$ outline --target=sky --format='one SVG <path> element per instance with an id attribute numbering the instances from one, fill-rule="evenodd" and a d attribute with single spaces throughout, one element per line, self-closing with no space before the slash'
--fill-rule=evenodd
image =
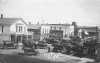
<path id="1" fill-rule="evenodd" d="M 100 24 L 99 22 L 100 18 L 100 0 L 0 0 L 0 15 L 1 13 L 4 14 L 4 17 L 14 17 L 23 18 L 27 23 L 30 22 L 36 24 L 37 22 L 42 23 L 70 23 L 74 21 L 76 21 L 78 25 L 82 25 L 85 26 L 85 25 L 89 26 L 87 25 L 92 26 L 99 26 Z"/>

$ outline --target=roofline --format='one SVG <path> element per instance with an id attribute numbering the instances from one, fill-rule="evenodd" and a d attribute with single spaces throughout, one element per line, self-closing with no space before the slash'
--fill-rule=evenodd
<path id="1" fill-rule="evenodd" d="M 24 22 L 24 24 L 29 25 L 22 19 L 24 18 L 18 18 L 21 19 L 22 22 Z"/>
<path id="2" fill-rule="evenodd" d="M 27 24 L 23 19 L 23 18 L 7 18 L 9 19 L 16 19 L 21 20 L 24 24 L 28 25 Z M 6 19 L 8 19 L 6 18 L 0 18 L 1 20 Z"/>
<path id="3" fill-rule="evenodd" d="M 46 26 L 53 25 L 59 25 L 66 26 L 70 26 L 72 24 L 40 24 L 43 25 L 48 25 Z"/>
<path id="4" fill-rule="evenodd" d="M 98 28 L 98 26 L 78 26 L 78 28 Z"/>

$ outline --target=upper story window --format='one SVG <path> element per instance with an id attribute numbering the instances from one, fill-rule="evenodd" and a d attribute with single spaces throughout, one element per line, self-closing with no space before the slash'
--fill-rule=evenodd
<path id="1" fill-rule="evenodd" d="M 4 32 L 4 26 L 2 24 L 2 32 Z"/>
<path id="2" fill-rule="evenodd" d="M 43 35 L 45 33 L 45 29 L 43 27 Z"/>
<path id="3" fill-rule="evenodd" d="M 16 32 L 23 32 L 23 26 L 19 25 L 17 25 L 16 28 Z"/>

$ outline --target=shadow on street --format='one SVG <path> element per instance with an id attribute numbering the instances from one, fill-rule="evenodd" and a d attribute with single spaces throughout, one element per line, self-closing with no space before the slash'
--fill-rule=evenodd
<path id="1" fill-rule="evenodd" d="M 5 55 L 7 54 L 3 55 L 4 54 L 0 55 L 0 63 L 65 63 L 63 62 L 56 62 L 45 60 L 40 59 L 35 57 L 21 56 L 17 55 Z"/>

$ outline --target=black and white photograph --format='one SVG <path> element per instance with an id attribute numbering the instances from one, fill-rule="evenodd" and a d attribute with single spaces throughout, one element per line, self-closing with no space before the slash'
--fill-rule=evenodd
<path id="1" fill-rule="evenodd" d="M 0 63 L 100 63 L 100 0 L 0 0 Z"/>

